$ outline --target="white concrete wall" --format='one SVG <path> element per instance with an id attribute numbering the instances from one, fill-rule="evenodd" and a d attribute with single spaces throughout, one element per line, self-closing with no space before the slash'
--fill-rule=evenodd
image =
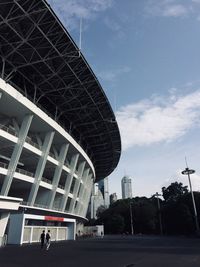
<path id="1" fill-rule="evenodd" d="M 72 194 L 68 193 L 71 183 L 65 185 L 61 184 L 60 186 L 65 186 L 64 190 L 58 187 L 59 185 L 59 177 L 57 183 L 52 184 L 47 181 L 52 180 L 48 177 L 42 177 L 46 163 L 51 163 L 56 166 L 60 165 L 58 159 L 54 159 L 49 155 L 47 155 L 46 160 L 43 160 L 43 171 L 41 171 L 39 178 L 36 177 L 36 173 L 29 173 L 25 174 L 16 169 L 17 163 L 16 159 L 15 166 L 12 168 L 1 167 L 0 172 L 3 176 L 3 181 L 2 190 L 1 194 L 7 196 L 9 193 L 12 183 L 17 180 L 20 182 L 26 182 L 31 185 L 26 187 L 29 194 L 29 196 L 24 199 L 24 205 L 31 206 L 35 206 L 49 208 L 50 210 L 53 206 L 54 210 L 57 205 L 52 205 L 48 207 L 50 192 L 56 191 L 56 193 L 60 193 L 62 198 L 63 207 L 57 207 L 58 210 L 65 211 L 65 205 L 68 197 L 72 197 L 72 202 L 70 208 L 67 212 L 84 218 L 87 210 L 87 195 L 90 196 L 91 189 L 87 184 L 83 185 L 89 190 L 85 190 L 85 196 L 77 198 L 78 183 L 83 182 L 82 176 L 84 169 L 89 170 L 88 174 L 95 180 L 95 170 L 92 162 L 86 153 L 78 143 L 73 139 L 71 135 L 54 120 L 12 86 L 0 78 L 0 88 L 2 95 L 1 102 L 5 95 L 9 99 L 8 103 L 15 109 L 25 108 L 27 114 L 31 114 L 33 117 L 34 123 L 38 123 L 40 127 L 48 128 L 48 131 L 55 132 L 56 138 L 67 144 L 71 147 L 74 154 L 79 156 L 80 160 L 75 167 L 74 171 L 72 171 L 72 165 L 68 166 L 62 165 L 61 170 L 65 172 L 67 176 L 71 175 L 70 182 L 75 178 L 78 180 Z M 23 150 L 26 149 L 33 154 L 33 158 L 36 158 L 37 162 L 42 156 L 42 151 L 41 147 L 37 148 L 27 142 L 28 138 L 29 140 L 28 132 L 24 137 L 24 141 L 20 148 L 19 157 Z M 3 140 L 6 139 L 12 142 L 14 149 L 16 148 L 19 142 L 19 137 L 13 135 L 7 132 L 3 129 L 0 129 L 0 136 Z M 78 174 L 76 172 L 82 162 L 85 162 L 84 168 Z M 31 130 L 32 118 L 27 127 L 27 131 Z M 48 145 L 52 147 L 54 141 L 52 136 L 52 143 Z M 40 193 L 39 189 L 41 187 L 45 189 Z M 33 197 L 29 190 L 33 191 L 34 197 Z M 75 211 L 75 203 L 78 203 L 77 207 Z M 82 203 L 83 209 L 79 210 Z M 20 125 L 18 125 L 20 132 L 21 130 Z M 34 202 L 37 198 L 38 203 Z M 15 159 L 15 158 L 12 153 L 12 158 Z M 52 197 L 52 202 L 54 201 L 54 197 Z M 46 178 L 43 182 L 42 178 Z M 10 117 L 13 114 L 9 114 Z M 6 179 L 7 183 L 4 183 Z"/>
<path id="2" fill-rule="evenodd" d="M 40 235 L 42 232 L 42 230 L 46 230 L 44 231 L 50 230 L 52 234 L 52 241 L 67 240 L 75 240 L 76 226 L 76 220 L 74 219 L 62 218 L 62 222 L 64 222 L 68 225 L 64 226 L 47 226 L 37 225 L 37 220 L 40 220 L 47 221 L 49 220 L 45 220 L 45 216 L 30 214 L 26 214 L 20 213 L 22 214 L 12 214 L 10 217 L 10 225 L 8 235 L 8 244 L 19 244 L 36 242 L 40 242 Z M 25 219 L 30 219 L 35 220 L 35 225 L 24 225 Z M 65 237 L 63 237 L 59 238 L 59 231 L 62 231 L 62 229 L 65 229 Z M 26 231 L 26 236 L 27 234 L 26 240 L 22 240 L 24 239 L 24 231 Z M 27 233 L 27 228 L 29 231 L 29 233 Z M 55 222 L 56 220 L 57 216 L 56 218 L 55 216 Z M 59 217 L 58 220 L 59 222 Z"/>
<path id="3" fill-rule="evenodd" d="M 23 214 L 11 214 L 10 217 L 9 229 L 8 236 L 8 244 L 22 244 L 22 236 L 23 232 L 24 222 Z"/>

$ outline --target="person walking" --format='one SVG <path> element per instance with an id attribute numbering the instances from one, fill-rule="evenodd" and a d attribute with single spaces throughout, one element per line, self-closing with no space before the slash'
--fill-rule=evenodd
<path id="1" fill-rule="evenodd" d="M 50 246 L 51 238 L 50 230 L 48 230 L 48 232 L 46 234 L 46 250 L 48 250 Z"/>
<path id="2" fill-rule="evenodd" d="M 103 231 L 101 231 L 101 238 L 103 238 Z"/>
<path id="3" fill-rule="evenodd" d="M 45 238 L 45 230 L 43 230 L 40 236 L 41 250 L 44 246 Z"/>

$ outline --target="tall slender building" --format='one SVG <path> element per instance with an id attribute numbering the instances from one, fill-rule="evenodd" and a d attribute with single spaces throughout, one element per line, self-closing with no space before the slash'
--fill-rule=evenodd
<path id="1" fill-rule="evenodd" d="M 104 178 L 106 179 L 101 180 L 98 182 L 99 188 L 99 189 L 102 193 L 104 200 L 104 205 L 107 209 L 109 207 L 110 203 L 109 194 L 108 181 L 108 177 Z"/>
<path id="2" fill-rule="evenodd" d="M 108 208 L 110 204 L 109 194 L 108 187 L 108 177 L 106 177 L 106 178 L 94 184 L 91 196 L 90 203 L 88 211 L 90 215 L 88 216 L 92 219 L 97 218 L 97 211 L 99 207 L 104 206 L 102 207 Z"/>
<path id="3" fill-rule="evenodd" d="M 91 196 L 89 210 L 91 220 L 92 219 L 97 219 L 97 211 L 99 207 L 104 206 L 104 200 L 103 195 L 100 189 L 99 188 L 98 182 L 97 184 L 96 182 L 93 186 L 92 194 Z"/>
<path id="4" fill-rule="evenodd" d="M 131 198 L 132 198 L 132 187 L 131 178 L 127 176 L 124 176 L 121 181 L 122 193 L 122 199 Z"/>

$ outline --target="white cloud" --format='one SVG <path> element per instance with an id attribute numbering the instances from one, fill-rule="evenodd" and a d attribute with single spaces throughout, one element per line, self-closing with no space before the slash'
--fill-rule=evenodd
<path id="1" fill-rule="evenodd" d="M 109 28 L 113 31 L 116 32 L 117 30 L 117 32 L 122 30 L 122 28 L 119 23 L 115 20 L 111 19 L 110 17 L 106 17 L 104 20 L 104 22 L 108 28 Z"/>
<path id="2" fill-rule="evenodd" d="M 116 81 L 118 78 L 119 77 L 125 73 L 127 73 L 131 71 L 131 69 L 127 66 L 122 66 L 124 67 L 120 67 L 115 69 L 109 70 L 105 70 L 98 73 L 99 78 L 100 78 L 105 81 L 112 82 Z"/>
<path id="3" fill-rule="evenodd" d="M 49 3 L 57 15 L 64 25 L 71 29 L 73 29 L 77 27 L 79 18 L 82 18 L 86 20 L 90 20 L 95 18 L 98 13 L 103 11 L 111 7 L 113 3 L 113 0 L 66 0 L 48 0 Z"/>
<path id="4" fill-rule="evenodd" d="M 121 134 L 123 151 L 131 147 L 139 145 L 139 146 L 150 145 L 155 143 L 172 141 L 184 135 L 192 128 L 199 124 L 200 110 L 200 90 L 199 90 L 185 96 L 179 97 L 175 95 L 172 97 L 172 90 L 168 98 L 154 96 L 150 99 L 148 99 L 122 107 L 116 112 L 116 116 L 119 126 Z"/>
<path id="5" fill-rule="evenodd" d="M 109 29 L 113 32 L 115 33 L 115 37 L 119 38 L 117 39 L 122 39 L 126 37 L 124 26 L 123 27 L 124 22 L 128 22 L 124 19 L 123 14 L 121 17 L 116 19 L 117 18 L 105 17 L 104 22 L 104 23 L 108 29 Z"/>
<path id="6" fill-rule="evenodd" d="M 200 191 L 200 176 L 197 174 L 195 173 L 190 176 L 192 187 L 192 191 Z M 188 178 L 188 176 L 184 175 L 182 175 L 180 174 L 181 170 L 178 171 L 179 175 L 179 176 L 177 180 L 178 182 L 182 182 L 184 184 L 182 185 L 187 185 L 189 190 L 190 190 Z"/>
<path id="7" fill-rule="evenodd" d="M 170 5 L 172 6 L 167 6 L 163 11 L 163 16 L 170 17 L 177 17 L 185 15 L 188 13 L 188 9 L 182 5 Z"/>
<path id="8" fill-rule="evenodd" d="M 171 183 L 176 182 L 182 183 L 184 187 L 185 186 L 188 186 L 188 190 L 190 191 L 188 176 L 187 175 L 183 175 L 181 174 L 182 170 L 180 170 L 180 169 L 176 171 L 173 178 L 167 179 L 165 181 L 161 186 L 161 188 L 164 187 L 168 187 Z M 192 191 L 200 191 L 200 175 L 199 175 L 196 173 L 195 173 L 191 175 L 190 176 L 192 187 Z"/>
<path id="9" fill-rule="evenodd" d="M 200 4 L 200 0 L 192 0 L 193 4 L 194 3 Z"/>
<path id="10" fill-rule="evenodd" d="M 185 17 L 193 13 L 193 6 L 191 1 L 190 0 L 186 1 L 170 0 L 158 0 L 160 1 L 154 0 L 150 0 L 147 5 L 146 8 L 146 12 L 149 14 L 154 16 L 171 17 L 177 18 L 178 17 Z M 193 3 L 194 5 L 195 0 L 194 0 Z"/>

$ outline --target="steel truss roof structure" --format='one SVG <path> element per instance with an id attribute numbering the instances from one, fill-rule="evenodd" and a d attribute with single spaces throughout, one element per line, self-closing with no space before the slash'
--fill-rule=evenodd
<path id="1" fill-rule="evenodd" d="M 121 143 L 119 131 L 113 111 L 96 77 L 87 62 L 70 36 L 48 4 L 45 0 L 0 0 L 0 58 L 1 77 L 19 89 L 25 96 L 29 98 L 36 104 L 48 111 L 52 117 L 66 129 L 84 149 L 90 157 L 95 166 L 96 172 L 97 180 L 101 179 L 107 176 L 114 170 L 118 163 L 121 152 Z"/>

